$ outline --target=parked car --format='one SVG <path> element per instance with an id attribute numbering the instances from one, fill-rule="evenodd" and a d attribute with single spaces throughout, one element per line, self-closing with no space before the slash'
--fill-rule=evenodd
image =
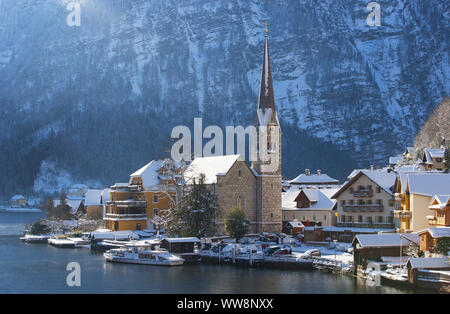
<path id="1" fill-rule="evenodd" d="M 281 248 L 278 246 L 271 246 L 264 249 L 264 255 L 268 256 L 273 254 L 275 252 L 279 250 Z"/>
<path id="2" fill-rule="evenodd" d="M 273 255 L 274 256 L 289 255 L 291 254 L 290 250 L 286 248 L 282 248 L 284 249 L 280 249 L 274 252 Z"/>

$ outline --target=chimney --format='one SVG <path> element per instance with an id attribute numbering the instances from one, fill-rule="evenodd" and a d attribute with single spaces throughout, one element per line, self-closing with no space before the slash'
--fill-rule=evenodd
<path id="1" fill-rule="evenodd" d="M 374 171 L 374 167 L 375 166 L 371 165 L 371 171 Z"/>
<path id="2" fill-rule="evenodd" d="M 308 176 L 310 175 L 310 170 L 309 169 L 305 169 L 305 173 L 307 177 Z"/>
<path id="3" fill-rule="evenodd" d="M 317 170 L 317 175 L 321 175 L 321 170 L 319 170 L 321 169 Z"/>

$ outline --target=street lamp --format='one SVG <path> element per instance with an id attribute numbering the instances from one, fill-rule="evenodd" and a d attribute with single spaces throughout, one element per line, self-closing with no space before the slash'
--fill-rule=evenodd
<path id="1" fill-rule="evenodd" d="M 335 246 L 335 263 L 337 260 L 336 254 L 337 248 L 337 244 L 338 240 L 334 239 L 336 240 L 333 240 L 333 242 Z"/>

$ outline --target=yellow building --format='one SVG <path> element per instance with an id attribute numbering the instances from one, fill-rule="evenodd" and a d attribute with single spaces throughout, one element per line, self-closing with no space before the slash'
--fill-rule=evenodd
<path id="1" fill-rule="evenodd" d="M 101 199 L 102 194 L 103 190 L 88 190 L 85 195 L 85 208 L 87 216 L 91 219 L 102 219 L 103 217 L 103 207 Z"/>
<path id="2" fill-rule="evenodd" d="M 167 188 L 170 184 L 169 176 L 165 161 L 161 160 L 151 162 L 132 174 L 128 183 L 118 183 L 110 187 L 110 199 L 106 202 L 104 218 L 108 228 L 115 231 L 130 230 L 142 230 L 149 227 L 148 221 L 157 216 L 164 216 L 171 207 L 175 197 L 168 197 L 168 193 L 173 196 L 175 195 L 175 190 L 171 190 Z"/>
<path id="3" fill-rule="evenodd" d="M 397 209 L 394 213 L 394 217 L 400 221 L 400 232 L 416 232 L 428 228 L 429 224 L 428 218 L 430 215 L 430 205 L 433 196 L 437 194 L 448 194 L 450 187 L 450 174 L 439 172 L 425 172 L 400 173 L 396 181 L 395 188 L 395 199 L 398 204 Z"/>

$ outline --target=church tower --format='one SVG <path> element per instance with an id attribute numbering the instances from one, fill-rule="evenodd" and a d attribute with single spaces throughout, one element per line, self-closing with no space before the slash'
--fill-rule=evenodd
<path id="1" fill-rule="evenodd" d="M 281 197 L 282 189 L 282 185 L 281 138 L 282 134 L 274 99 L 274 95 L 269 50 L 268 31 L 266 28 L 265 35 L 265 45 L 261 77 L 259 98 L 257 110 L 255 114 L 254 123 L 258 135 L 257 156 L 256 160 L 252 162 L 252 167 L 255 171 L 257 175 L 256 208 L 257 232 L 274 232 L 279 233 L 282 229 L 282 201 Z"/>

